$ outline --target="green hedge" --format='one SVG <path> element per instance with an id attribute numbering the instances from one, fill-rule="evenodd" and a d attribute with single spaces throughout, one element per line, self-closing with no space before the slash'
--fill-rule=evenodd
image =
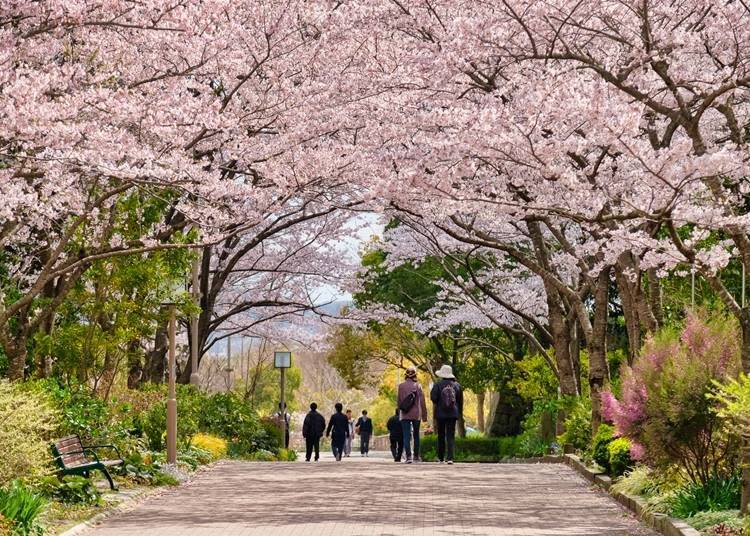
<path id="1" fill-rule="evenodd" d="M 496 462 L 508 458 L 517 457 L 520 446 L 520 442 L 518 436 L 510 437 L 476 437 L 456 438 L 454 460 L 469 462 Z M 437 461 L 437 436 L 432 434 L 422 437 L 421 443 L 422 458 L 426 461 Z"/>

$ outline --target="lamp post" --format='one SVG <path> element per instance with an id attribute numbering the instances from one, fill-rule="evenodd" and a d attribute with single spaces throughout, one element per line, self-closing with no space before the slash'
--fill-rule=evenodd
<path id="1" fill-rule="evenodd" d="M 177 450 L 177 414 L 176 391 L 176 304 L 168 303 L 170 315 L 168 332 L 169 336 L 168 371 L 168 389 L 167 412 L 167 463 L 172 464 L 176 464 Z"/>
<path id="2" fill-rule="evenodd" d="M 285 436 L 286 438 L 286 420 L 285 387 L 285 372 L 287 368 L 291 368 L 291 352 L 283 351 L 276 351 L 274 354 L 274 367 L 280 369 L 280 423 L 280 443 L 286 448 Z"/>

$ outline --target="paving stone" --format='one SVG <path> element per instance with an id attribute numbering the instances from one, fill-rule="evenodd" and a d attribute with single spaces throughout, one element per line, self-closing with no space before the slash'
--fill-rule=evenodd
<path id="1" fill-rule="evenodd" d="M 329 455 L 317 463 L 258 463 L 226 462 L 169 493 L 148 500 L 130 512 L 107 520 L 92 533 L 96 536 L 157 535 L 162 536 L 375 536 L 524 535 L 535 536 L 558 535 L 608 535 L 651 536 L 657 534 L 642 525 L 611 497 L 593 487 L 568 466 L 561 464 L 456 464 L 452 466 L 427 463 L 410 465 L 397 464 L 380 455 L 367 458 L 354 457 L 337 464 Z"/>

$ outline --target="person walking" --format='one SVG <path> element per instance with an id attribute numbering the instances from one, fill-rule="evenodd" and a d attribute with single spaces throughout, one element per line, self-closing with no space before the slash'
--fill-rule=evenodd
<path id="1" fill-rule="evenodd" d="M 438 458 L 440 463 L 453 464 L 454 456 L 456 423 L 463 413 L 463 392 L 452 371 L 452 367 L 446 364 L 441 367 L 435 375 L 442 379 L 432 387 L 431 394 L 430 392 L 437 421 L 438 449 Z"/>
<path id="2" fill-rule="evenodd" d="M 420 462 L 420 422 L 427 422 L 427 411 L 425 398 L 421 387 L 417 381 L 417 370 L 414 366 L 407 368 L 405 375 L 407 379 L 398 386 L 398 396 L 397 400 L 399 411 L 400 423 L 402 427 L 403 445 L 406 455 L 406 463 Z M 414 451 L 412 458 L 411 441 L 412 431 L 414 440 Z"/>
<path id="3" fill-rule="evenodd" d="M 348 420 L 346 416 L 343 412 L 343 405 L 340 403 L 335 403 L 335 412 L 330 419 L 326 431 L 326 437 L 331 437 L 331 443 L 334 456 L 337 461 L 341 461 L 346 440 L 349 436 L 349 431 Z"/>
<path id="4" fill-rule="evenodd" d="M 373 427 L 372 420 L 368 417 L 366 409 L 362 411 L 362 416 L 358 419 L 355 427 L 360 436 L 360 450 L 361 456 L 369 456 L 369 442 L 373 432 Z"/>
<path id="5" fill-rule="evenodd" d="M 346 412 L 346 416 L 348 420 L 349 431 L 349 435 L 347 438 L 345 443 L 344 454 L 345 457 L 350 457 L 352 448 L 354 433 L 355 435 L 355 424 L 352 415 L 352 410 L 347 408 Z"/>
<path id="6" fill-rule="evenodd" d="M 387 422 L 387 428 L 389 432 L 390 446 L 392 454 L 394 458 L 394 462 L 401 462 L 403 450 L 403 431 L 399 416 L 400 409 L 396 408 L 395 413 Z"/>
<path id="7" fill-rule="evenodd" d="M 317 463 L 319 459 L 319 454 L 320 440 L 326 428 L 325 418 L 321 414 L 317 412 L 317 404 L 314 402 L 310 404 L 310 410 L 306 416 L 303 423 L 302 434 L 306 443 L 306 461 L 310 462 L 313 449 L 315 455 L 314 459 Z"/>

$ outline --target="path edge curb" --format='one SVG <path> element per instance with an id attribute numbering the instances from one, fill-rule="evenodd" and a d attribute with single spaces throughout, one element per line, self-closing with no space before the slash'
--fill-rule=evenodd
<path id="1" fill-rule="evenodd" d="M 174 487 L 160 487 L 144 488 L 139 492 L 128 497 L 121 502 L 114 506 L 96 514 L 90 518 L 83 521 L 58 534 L 57 536 L 79 536 L 86 533 L 111 517 L 126 513 L 151 497 L 188 485 L 193 481 L 195 477 L 202 473 L 210 471 L 226 460 L 218 460 L 202 466 L 189 475 L 187 480 Z"/>
<path id="2" fill-rule="evenodd" d="M 108 518 L 128 511 L 139 504 L 144 500 L 153 495 L 157 494 L 160 490 L 157 488 L 150 489 L 146 488 L 140 492 L 125 499 L 117 505 L 96 514 L 90 518 L 77 524 L 63 532 L 58 534 L 58 536 L 78 536 L 94 528 Z"/>
<path id="3" fill-rule="evenodd" d="M 700 536 L 700 532 L 690 526 L 683 520 L 671 517 L 662 513 L 655 513 L 647 511 L 645 502 L 638 497 L 631 496 L 611 490 L 612 479 L 605 474 L 595 472 L 587 467 L 578 456 L 571 454 L 563 454 L 563 461 L 591 483 L 596 485 L 605 491 L 619 503 L 636 515 L 638 519 L 665 536 Z"/>

